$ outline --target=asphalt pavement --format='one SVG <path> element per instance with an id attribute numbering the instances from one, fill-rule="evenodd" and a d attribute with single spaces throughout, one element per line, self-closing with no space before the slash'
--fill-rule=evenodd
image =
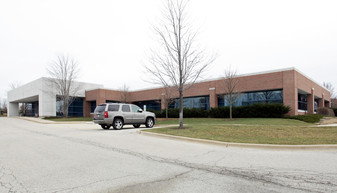
<path id="1" fill-rule="evenodd" d="M 14 118 L 0 118 L 0 192 L 119 192 L 124 193 L 191 192 L 196 193 L 203 192 L 337 192 L 337 150 L 332 149 L 328 150 L 314 149 L 310 150 L 268 149 L 229 147 L 163 138 L 139 134 L 139 130 L 128 127 L 122 130 L 104 130 L 90 122 L 73 124 L 45 124 Z"/>

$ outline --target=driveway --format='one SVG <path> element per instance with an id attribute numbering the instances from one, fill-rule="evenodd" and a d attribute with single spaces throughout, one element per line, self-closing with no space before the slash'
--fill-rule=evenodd
<path id="1" fill-rule="evenodd" d="M 138 133 L 139 129 L 130 128 L 121 130 L 103 130 L 98 126 L 90 123 L 76 124 L 42 124 L 15 118 L 0 118 L 0 192 L 127 192 L 131 193 L 180 192 L 307 192 L 337 192 L 337 150 L 273 150 L 227 147 L 161 138 L 143 135 Z"/>

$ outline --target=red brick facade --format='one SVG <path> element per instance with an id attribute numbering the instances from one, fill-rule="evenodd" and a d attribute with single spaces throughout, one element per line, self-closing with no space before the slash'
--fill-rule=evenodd
<path id="1" fill-rule="evenodd" d="M 288 115 L 295 115 L 299 114 L 298 107 L 298 90 L 307 94 L 308 106 L 307 113 L 314 113 L 314 99 L 319 97 L 319 107 L 323 107 L 327 106 L 330 107 L 330 92 L 293 68 L 287 70 L 283 70 L 272 72 L 249 75 L 244 75 L 236 77 L 239 79 L 238 90 L 240 92 L 259 91 L 281 89 L 283 90 L 283 104 L 292 108 Z M 196 83 L 194 86 L 184 92 L 184 97 L 201 96 L 209 95 L 210 100 L 210 107 L 218 107 L 217 95 L 224 94 L 224 82 L 222 78 L 217 80 L 205 81 Z M 121 91 L 97 89 L 96 90 L 86 91 L 86 95 L 84 107 L 84 116 L 90 116 L 90 101 L 96 101 L 96 104 L 104 103 L 108 100 L 120 101 L 121 95 Z M 128 92 L 129 103 L 140 101 L 157 100 L 162 100 L 164 91 L 162 88 L 157 88 L 145 90 Z M 173 93 L 174 98 L 178 98 L 178 92 Z M 162 104 L 162 110 L 164 107 L 162 102 Z"/>

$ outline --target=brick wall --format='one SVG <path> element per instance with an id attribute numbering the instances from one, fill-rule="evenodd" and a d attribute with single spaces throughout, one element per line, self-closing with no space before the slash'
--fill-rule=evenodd
<path id="1" fill-rule="evenodd" d="M 282 71 L 260 74 L 242 76 L 236 77 L 239 79 L 238 92 L 258 91 L 265 90 L 283 89 L 283 103 L 291 108 L 289 115 L 298 115 L 298 89 L 323 99 L 321 104 L 324 104 L 324 100 L 330 101 L 330 93 L 325 89 L 308 78 L 295 70 L 285 70 L 287 71 Z M 217 99 L 217 95 L 225 93 L 223 78 L 218 80 L 206 81 L 196 83 L 195 85 L 184 92 L 184 97 L 201 96 L 210 95 L 210 107 L 217 107 L 218 102 Z M 111 100 L 120 101 L 121 97 L 121 91 L 98 89 L 96 90 L 86 91 L 86 97 L 85 101 L 89 102 L 84 105 L 85 117 L 90 113 L 90 101 L 96 101 L 96 105 L 107 102 L 105 100 Z M 154 88 L 156 89 L 151 89 L 129 92 L 129 96 L 130 102 L 153 100 L 161 100 L 165 92 L 163 88 Z M 178 96 L 178 92 L 176 91 L 172 93 L 176 99 Z"/>

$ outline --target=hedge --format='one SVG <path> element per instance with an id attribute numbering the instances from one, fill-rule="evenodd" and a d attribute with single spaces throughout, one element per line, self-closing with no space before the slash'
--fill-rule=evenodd
<path id="1" fill-rule="evenodd" d="M 291 116 L 287 116 L 284 118 L 294 119 L 310 123 L 316 123 L 320 121 L 324 116 L 320 114 L 309 114 L 307 115 L 303 115 Z"/>
<path id="2" fill-rule="evenodd" d="M 279 118 L 285 116 L 283 115 L 287 113 L 290 111 L 290 107 L 275 103 L 276 104 L 255 104 L 247 106 L 245 106 L 233 107 L 233 111 L 232 111 L 234 119 L 235 118 Z M 211 108 L 209 112 L 210 117 L 217 118 L 229 118 L 229 107 L 219 107 L 217 108 Z"/>
<path id="3" fill-rule="evenodd" d="M 336 117 L 337 115 L 337 108 L 332 108 L 335 114 Z"/>
<path id="4" fill-rule="evenodd" d="M 209 113 L 208 110 L 206 110 L 195 108 L 184 108 L 183 112 L 184 116 L 184 118 L 205 118 L 209 117 Z M 176 109 L 168 109 L 168 117 L 171 118 L 179 118 L 179 109 L 175 108 Z M 155 113 L 157 118 L 164 118 L 166 117 L 166 113 L 165 109 L 161 111 L 158 111 L 149 109 L 148 111 Z"/>
<path id="5" fill-rule="evenodd" d="M 245 106 L 233 107 L 233 117 L 236 118 L 278 118 L 283 116 L 290 111 L 290 107 L 274 103 L 276 104 L 256 104 Z M 229 107 L 219 107 L 215 108 L 211 108 L 210 110 L 205 110 L 194 108 L 189 109 L 184 107 L 184 118 L 203 118 L 207 117 L 216 118 L 229 118 Z M 168 109 L 169 118 L 179 118 L 179 109 Z M 157 118 L 166 118 L 165 110 L 160 111 L 148 110 L 155 113 Z"/>

